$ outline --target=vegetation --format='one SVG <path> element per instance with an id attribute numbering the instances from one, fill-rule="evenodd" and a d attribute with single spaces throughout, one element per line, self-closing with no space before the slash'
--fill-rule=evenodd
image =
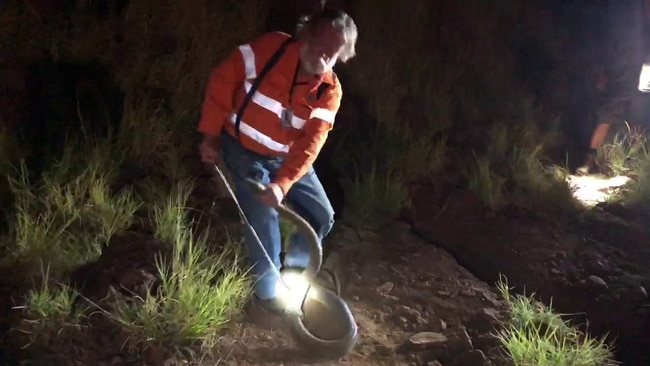
<path id="1" fill-rule="evenodd" d="M 638 127 L 632 127 L 626 123 L 627 130 L 623 133 L 617 133 L 612 136 L 611 140 L 597 149 L 596 160 L 598 166 L 603 174 L 608 177 L 623 176 L 627 176 L 632 179 L 621 192 L 613 197 L 612 200 L 617 201 L 624 201 L 642 206 L 650 202 L 650 154 L 649 145 L 646 132 Z"/>
<path id="2" fill-rule="evenodd" d="M 95 59 L 115 72 L 120 88 L 126 91 L 123 109 L 109 111 L 119 116 L 120 123 L 113 126 L 106 116 L 83 107 L 73 114 L 53 116 L 46 122 L 74 132 L 77 125 L 99 124 L 111 126 L 109 133 L 90 136 L 72 134 L 64 141 L 50 141 L 51 150 L 57 152 L 37 176 L 35 167 L 28 165 L 30 154 L 29 145 L 14 143 L 13 121 L 3 121 L 0 138 L 3 158 L 1 167 L 7 178 L 0 186 L 3 196 L 11 198 L 12 209 L 6 209 L 10 225 L 3 234 L 3 266 L 24 274 L 23 301 L 16 309 L 22 319 L 14 328 L 24 343 L 46 349 L 50 354 L 66 358 L 76 340 L 92 339 L 99 316 L 108 321 L 101 329 L 109 333 L 115 328 L 123 339 L 116 341 L 137 352 L 155 347 L 170 355 L 186 351 L 210 351 L 241 309 L 251 290 L 246 267 L 239 259 L 237 238 L 213 243 L 219 225 L 198 225 L 190 200 L 197 188 L 195 162 L 193 131 L 209 70 L 235 44 L 259 31 L 259 17 L 249 11 L 246 17 L 228 11 L 232 4 L 206 1 L 190 8 L 173 1 L 156 4 L 134 1 L 119 20 L 128 32 L 122 32 L 115 17 L 88 22 L 95 15 L 87 9 L 77 7 L 69 17 L 51 17 L 45 9 L 26 8 L 19 2 L 10 2 L 1 12 L 5 33 L 0 41 L 4 50 L 12 50 L 22 65 L 38 60 L 43 50 L 49 50 L 49 63 L 70 61 L 79 64 Z M 111 283 L 104 293 L 95 293 L 79 284 L 78 272 L 86 268 L 100 267 L 107 262 L 126 274 L 143 276 L 135 283 Z M 261 1 L 248 3 L 262 15 L 266 10 Z M 139 263 L 138 251 L 150 251 L 144 255 L 152 263 Z M 83 272 L 82 281 L 94 281 L 93 272 Z M 165 90 L 165 104 L 156 96 L 156 90 Z M 233 32 L 227 24 L 238 23 L 239 32 Z M 210 40 L 216 34 L 220 34 L 221 42 Z M 28 39 L 32 41 L 13 43 L 13 39 Z M 120 251 L 125 258 L 110 258 Z M 207 19 L 207 14 L 221 14 Z M 114 42 L 122 37 L 120 47 Z"/>
<path id="3" fill-rule="evenodd" d="M 210 68 L 235 46 L 260 32 L 268 9 L 267 1 L 197 0 L 192 2 L 132 0 L 122 14 L 102 18 L 80 4 L 67 16 L 12 0 L 0 12 L 3 29 L 0 48 L 15 56 L 17 64 L 29 64 L 47 54 L 46 62 L 72 61 L 81 63 L 94 60 L 110 69 L 126 96 L 116 125 L 108 134 L 55 141 L 53 160 L 39 176 L 28 163 L 31 152 L 13 138 L 15 121 L 0 121 L 0 172 L 8 178 L 0 183 L 0 199 L 13 202 L 7 212 L 9 227 L 2 233 L 3 265 L 25 274 L 19 329 L 28 342 L 57 351 L 68 333 L 80 338 L 88 335 L 97 313 L 124 335 L 123 343 L 136 351 L 152 347 L 173 351 L 211 349 L 246 301 L 251 286 L 234 247 L 234 237 L 215 244 L 219 223 L 197 224 L 193 196 L 207 184 L 196 179 L 201 169 L 195 165 L 193 133 Z M 418 13 L 435 14 L 434 2 L 417 0 L 395 1 L 358 0 L 351 3 L 351 14 L 365 14 L 357 20 L 361 36 L 357 59 L 339 68 L 346 95 L 362 95 L 368 106 L 343 105 L 354 110 L 355 123 L 336 128 L 328 145 L 347 194 L 343 220 L 355 226 L 380 227 L 413 205 L 412 187 L 418 183 L 437 188 L 449 180 L 472 191 L 493 211 L 516 207 L 535 211 L 571 213 L 577 209 L 564 178 L 566 170 L 548 157 L 556 146 L 558 127 L 542 100 L 513 71 L 520 56 L 508 46 L 514 34 L 559 59 L 554 39 L 532 20 L 536 10 L 526 1 L 514 1 L 509 9 L 476 0 L 464 2 L 463 11 L 473 20 L 453 34 L 443 34 L 445 16 L 423 17 Z M 610 356 L 603 348 L 573 332 L 558 340 L 545 333 L 532 333 L 527 324 L 543 318 L 560 322 L 546 307 L 503 292 L 520 324 L 500 336 L 517 365 L 563 365 L 572 356 L 596 360 Z M 155 252 L 153 263 L 138 269 L 147 274 L 144 288 L 110 289 L 97 296 L 90 296 L 72 280 L 76 271 L 111 260 L 107 254 L 121 244 L 129 248 L 147 247 Z M 633 198 L 645 202 L 650 201 L 650 160 L 644 143 L 621 139 L 601 150 L 614 173 L 637 171 Z M 65 117 L 54 128 L 73 129 L 98 123 L 110 125 L 103 115 L 79 110 Z M 403 20 L 393 32 L 378 32 L 399 17 Z M 286 237 L 295 229 L 283 221 L 282 234 Z M 459 170 L 463 178 L 452 179 Z"/>
<path id="4" fill-rule="evenodd" d="M 602 339 L 593 338 L 579 330 L 553 311 L 552 307 L 544 304 L 535 299 L 533 294 L 528 296 L 522 295 L 512 295 L 506 281 L 502 277 L 497 286 L 508 307 L 509 313 L 507 318 L 502 327 L 495 335 L 501 342 L 508 358 L 517 366 L 605 366 L 614 364 L 611 346 Z"/>

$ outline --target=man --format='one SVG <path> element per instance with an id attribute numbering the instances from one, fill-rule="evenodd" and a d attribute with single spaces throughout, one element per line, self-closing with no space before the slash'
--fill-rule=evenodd
<path id="1" fill-rule="evenodd" d="M 626 118 L 629 114 L 629 104 L 634 92 L 633 88 L 637 85 L 632 84 L 632 78 L 626 77 L 620 77 L 616 84 L 611 82 L 601 64 L 596 69 L 594 84 L 594 97 L 593 101 L 596 106 L 596 110 L 594 114 L 596 125 L 592 132 L 589 144 L 589 149 L 584 164 L 577 169 L 577 173 L 583 175 L 594 173 L 597 169 L 596 159 L 597 149 L 601 147 L 609 137 L 617 133 L 624 132 L 620 127 L 625 124 Z M 610 127 L 613 125 L 616 127 L 613 131 Z"/>
<path id="2" fill-rule="evenodd" d="M 636 0 L 623 2 L 608 2 L 607 14 L 609 18 L 608 47 L 604 47 L 609 61 L 607 67 L 603 65 L 596 67 L 595 79 L 596 99 L 596 126 L 592 132 L 588 153 L 584 164 L 577 169 L 578 174 L 590 174 L 597 168 L 595 159 L 597 150 L 603 145 L 608 138 L 618 133 L 624 133 L 625 122 L 631 113 L 630 109 L 633 98 L 640 91 L 645 92 L 641 72 L 642 65 L 650 50 L 646 44 L 650 39 L 648 32 L 650 1 L 646 0 Z"/>
<path id="3" fill-rule="evenodd" d="M 215 164 L 221 152 L 235 183 L 236 195 L 246 215 L 276 267 L 280 268 L 281 239 L 276 208 L 286 198 L 297 212 L 311 224 L 321 241 L 330 231 L 334 223 L 332 206 L 312 166 L 326 140 L 340 105 L 342 94 L 341 85 L 332 70 L 337 61 L 345 62 L 354 57 L 357 34 L 356 25 L 347 14 L 339 10 L 325 9 L 300 24 L 295 41 L 286 33 L 276 32 L 267 33 L 234 51 L 211 72 L 198 129 L 204 136 L 200 146 L 201 159 L 206 163 Z M 275 293 L 277 278 L 251 232 L 246 232 L 244 237 L 256 279 L 255 300 L 261 305 L 273 311 L 282 311 L 282 306 Z M 305 268 L 309 261 L 307 241 L 298 233 L 292 237 L 285 256 L 284 267 Z M 249 102 L 242 111 L 242 104 L 267 64 L 280 49 L 284 51 L 273 67 L 262 77 L 256 92 L 250 96 Z M 263 195 L 255 195 L 246 184 L 247 177 L 267 185 Z"/>

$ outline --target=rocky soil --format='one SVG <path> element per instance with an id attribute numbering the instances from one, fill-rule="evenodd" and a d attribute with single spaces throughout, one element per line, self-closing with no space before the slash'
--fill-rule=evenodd
<path id="1" fill-rule="evenodd" d="M 650 271 L 646 261 L 650 256 L 646 212 L 618 206 L 600 207 L 578 218 L 563 221 L 523 212 L 510 212 L 500 215 L 482 209 L 475 197 L 465 192 L 452 192 L 443 199 L 422 195 L 415 202 L 415 214 L 409 222 L 399 221 L 375 231 L 360 231 L 338 224 L 326 244 L 333 249 L 325 267 L 337 268 L 341 277 L 343 296 L 349 303 L 360 329 L 360 340 L 354 351 L 342 360 L 317 359 L 297 348 L 279 320 L 260 317 L 260 313 L 250 309 L 226 331 L 219 347 L 210 358 L 194 364 L 209 365 L 395 365 L 472 366 L 505 365 L 492 334 L 505 308 L 492 287 L 503 273 L 510 283 L 529 293 L 535 292 L 563 313 L 578 314 L 577 320 L 589 320 L 589 329 L 595 333 L 609 332 L 616 336 L 620 359 L 627 365 L 642 365 L 649 360 L 650 308 L 648 298 Z M 121 289 L 122 294 L 141 294 L 154 279 L 154 254 L 161 250 L 145 223 L 130 232 L 117 237 L 98 262 L 80 268 L 73 276 L 73 281 L 91 300 L 98 300 L 110 293 L 110 288 Z M 93 319 L 91 335 L 82 339 L 61 337 L 60 354 L 56 361 L 48 359 L 33 365 L 185 365 L 189 363 L 164 357 L 164 350 L 152 350 L 146 354 L 132 355 L 122 348 L 124 336 L 98 316 Z M 1 274 L 2 332 L 15 323 L 17 312 L 12 309 L 12 281 L 19 273 Z M 217 201 L 214 219 L 225 224 L 232 234 L 239 225 L 228 199 Z M 2 337 L 0 365 L 18 365 L 25 352 L 7 352 L 16 348 L 12 337 Z M 216 194 L 210 189 L 206 192 L 197 192 L 191 204 L 205 211 L 213 203 L 203 197 Z M 31 357 L 39 351 L 30 349 Z"/>
<path id="2" fill-rule="evenodd" d="M 552 300 L 553 307 L 562 313 L 572 314 L 575 321 L 581 324 L 589 323 L 589 331 L 595 335 L 609 334 L 616 343 L 618 360 L 627 365 L 650 365 L 650 301 L 647 294 L 650 289 L 650 268 L 647 263 L 650 256 L 650 233 L 647 226 L 649 216 L 647 209 L 613 204 L 600 206 L 577 217 L 559 218 L 546 217 L 529 212 L 510 212 L 504 215 L 497 215 L 481 208 L 476 198 L 466 192 L 455 192 L 446 197 L 443 204 L 433 196 L 414 201 L 417 212 L 414 227 L 420 237 L 447 250 L 466 268 L 479 278 L 493 284 L 501 273 L 520 291 L 534 292 L 547 303 Z"/>

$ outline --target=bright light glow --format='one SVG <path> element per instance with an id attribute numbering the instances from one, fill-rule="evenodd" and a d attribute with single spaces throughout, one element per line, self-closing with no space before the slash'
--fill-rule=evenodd
<path id="1" fill-rule="evenodd" d="M 284 305 L 287 310 L 295 312 L 301 312 L 302 305 L 305 298 L 310 299 L 315 299 L 318 295 L 317 290 L 311 287 L 305 276 L 300 273 L 292 272 L 285 272 L 281 274 L 283 281 L 284 282 L 278 280 L 276 283 L 276 291 L 277 297 Z M 286 286 L 283 285 L 283 282 Z"/>
<path id="2" fill-rule="evenodd" d="M 573 192 L 574 197 L 580 201 L 583 205 L 591 207 L 601 202 L 605 202 L 610 197 L 624 186 L 631 179 L 626 176 L 604 177 L 606 176 L 586 176 L 568 175 L 567 180 Z"/>
<path id="3" fill-rule="evenodd" d="M 644 63 L 640 75 L 639 81 L 638 90 L 644 92 L 650 92 L 650 63 Z"/>

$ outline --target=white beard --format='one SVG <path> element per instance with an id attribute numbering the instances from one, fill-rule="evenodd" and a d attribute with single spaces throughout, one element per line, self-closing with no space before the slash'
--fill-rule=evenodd
<path id="1" fill-rule="evenodd" d="M 334 66 L 338 58 L 333 58 L 328 62 L 327 62 L 321 58 L 318 59 L 317 62 L 313 63 L 308 60 L 306 54 L 307 46 L 303 46 L 301 50 L 301 59 L 304 68 L 307 72 L 318 75 L 321 75 L 331 70 Z"/>

